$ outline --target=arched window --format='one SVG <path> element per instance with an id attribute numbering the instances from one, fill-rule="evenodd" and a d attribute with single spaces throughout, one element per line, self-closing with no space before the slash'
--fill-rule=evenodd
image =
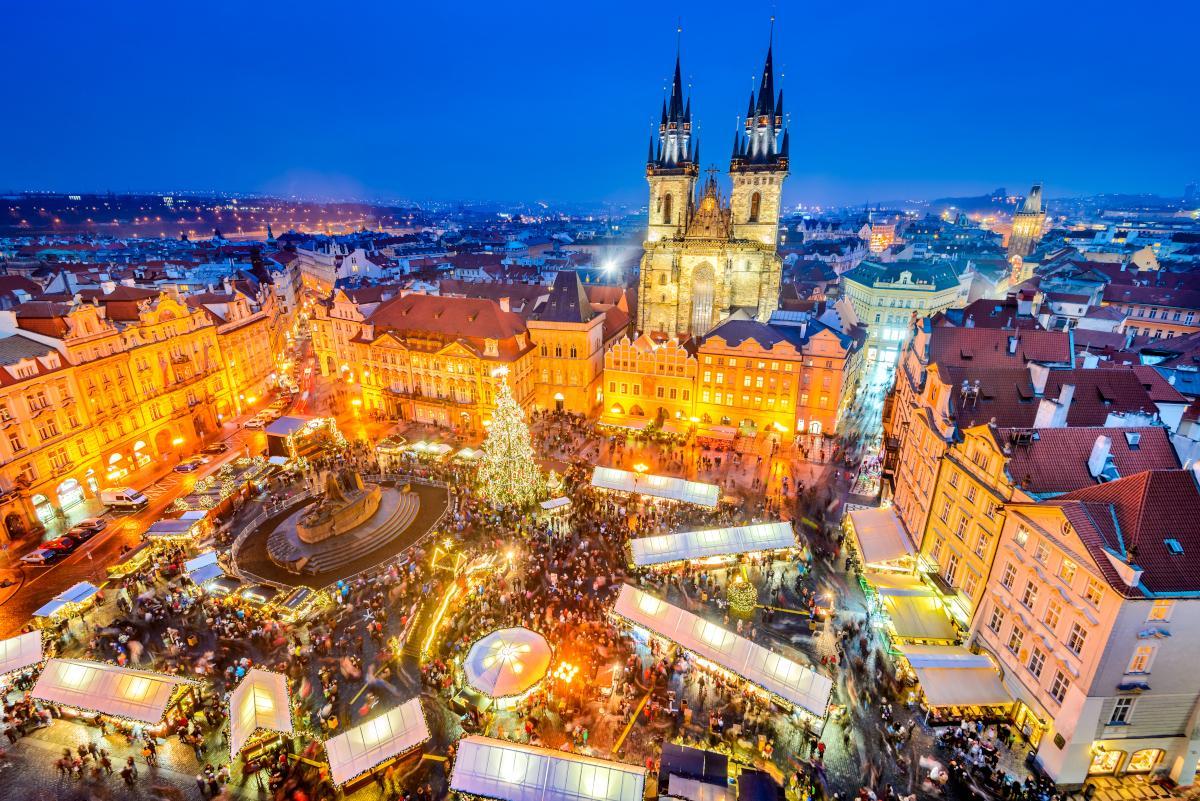
<path id="1" fill-rule="evenodd" d="M 748 222 L 758 222 L 760 212 L 761 200 L 761 194 L 757 191 L 752 194 L 750 201 L 750 206 Z"/>
<path id="2" fill-rule="evenodd" d="M 658 284 L 661 286 L 665 286 L 667 282 L 667 276 L 665 272 L 660 272 L 659 277 Z"/>
<path id="3" fill-rule="evenodd" d="M 673 198 L 668 192 L 663 199 L 663 217 L 662 222 L 665 224 L 671 224 L 672 220 L 672 216 Z"/>
<path id="4" fill-rule="evenodd" d="M 712 319 L 714 296 L 714 276 L 712 268 L 707 264 L 703 264 L 694 271 L 693 276 L 691 320 L 691 334 L 698 336 L 702 335 L 708 331 L 712 323 Z"/>

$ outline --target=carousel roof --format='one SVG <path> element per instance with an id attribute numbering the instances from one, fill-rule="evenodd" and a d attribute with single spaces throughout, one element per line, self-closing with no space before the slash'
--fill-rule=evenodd
<path id="1" fill-rule="evenodd" d="M 464 665 L 467 681 L 474 689 L 493 698 L 501 698 L 523 694 L 544 677 L 548 670 L 552 655 L 550 646 L 541 634 L 525 628 L 508 628 L 494 631 L 484 636 L 473 645 L 467 655 Z"/>

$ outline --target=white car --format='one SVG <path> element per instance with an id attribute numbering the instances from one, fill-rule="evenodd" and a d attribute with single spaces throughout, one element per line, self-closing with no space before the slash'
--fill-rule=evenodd
<path id="1" fill-rule="evenodd" d="M 248 421 L 244 424 L 244 428 L 251 429 L 262 429 L 265 425 L 264 421 L 260 418 L 256 417 Z"/>
<path id="2" fill-rule="evenodd" d="M 43 549 L 39 548 L 21 557 L 20 561 L 25 564 L 40 566 L 47 565 L 64 553 L 51 549 Z"/>

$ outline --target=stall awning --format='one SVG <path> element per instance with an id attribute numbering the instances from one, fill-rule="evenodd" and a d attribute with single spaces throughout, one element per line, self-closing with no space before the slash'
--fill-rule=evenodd
<path id="1" fill-rule="evenodd" d="M 232 757 L 236 758 L 252 735 L 260 729 L 290 735 L 293 731 L 287 679 L 281 674 L 252 667 L 229 696 L 230 746 Z"/>
<path id="2" fill-rule="evenodd" d="M 1012 698 L 1004 687 L 999 673 L 988 657 L 973 653 L 961 646 L 915 646 L 901 646 L 904 655 L 917 675 L 928 704 L 933 707 L 960 706 L 991 706 L 1011 703 Z"/>
<path id="3" fill-rule="evenodd" d="M 285 437 L 290 436 L 303 429 L 314 420 L 320 419 L 315 417 L 289 416 L 283 416 L 267 425 L 265 429 L 265 433 L 272 436 Z"/>
<path id="4" fill-rule="evenodd" d="M 830 679 L 800 664 L 689 612 L 629 585 L 623 585 L 614 607 L 615 614 L 633 624 L 643 627 L 728 670 L 819 717 L 826 715 L 832 685 Z"/>
<path id="5" fill-rule="evenodd" d="M 592 487 L 657 497 L 704 506 L 711 508 L 716 507 L 720 498 L 720 488 L 715 485 L 690 481 L 681 478 L 646 474 L 642 476 L 635 472 L 600 466 L 593 468 Z"/>
<path id="6" fill-rule="evenodd" d="M 51 618 L 71 605 L 82 603 L 90 599 L 100 591 L 98 587 L 86 581 L 76 584 L 61 593 L 33 613 L 35 617 Z"/>
<path id="7" fill-rule="evenodd" d="M 468 447 L 464 447 L 455 454 L 454 458 L 469 461 L 473 461 L 477 460 L 483 456 L 483 450 L 475 449 Z"/>
<path id="8" fill-rule="evenodd" d="M 566 497 L 560 497 L 541 502 L 539 506 L 543 509 L 548 511 L 571 505 L 570 499 Z"/>
<path id="9" fill-rule="evenodd" d="M 864 564 L 877 564 L 892 561 L 913 554 L 916 550 L 892 507 L 880 508 L 857 509 L 849 512 L 855 542 Z"/>
<path id="10" fill-rule="evenodd" d="M 0 641 L 0 676 L 8 673 L 25 669 L 42 661 L 43 655 L 42 631 L 34 631 Z"/>
<path id="11" fill-rule="evenodd" d="M 105 663 L 78 660 L 52 659 L 47 662 L 32 691 L 32 698 L 65 705 L 89 712 L 98 712 L 148 724 L 156 724 L 161 721 L 177 689 L 182 685 L 192 683 L 180 677 L 119 667 Z"/>
<path id="12" fill-rule="evenodd" d="M 276 456 L 270 456 L 267 463 L 274 466 L 285 466 L 289 463 L 290 459 L 284 456 L 274 455 Z"/>
<path id="13" fill-rule="evenodd" d="M 597 422 L 601 425 L 612 427 L 624 428 L 632 430 L 642 430 L 651 422 L 643 418 L 629 417 L 613 417 L 605 415 L 600 418 Z"/>
<path id="14" fill-rule="evenodd" d="M 348 730 L 324 743 L 333 783 L 340 786 L 393 757 L 408 752 L 430 739 L 430 733 L 419 698 L 414 698 L 369 721 Z"/>
<path id="15" fill-rule="evenodd" d="M 726 556 L 752 552 L 771 551 L 797 547 L 796 537 L 790 523 L 775 522 L 732 527 L 683 532 L 633 539 L 630 544 L 635 565 L 644 566 L 687 560 Z"/>
<path id="16" fill-rule="evenodd" d="M 903 640 L 952 640 L 956 636 L 956 631 L 940 601 L 932 592 L 925 594 L 917 594 L 906 590 L 896 594 L 880 589 L 879 598 L 892 622 L 896 637 Z"/>
<path id="17" fill-rule="evenodd" d="M 167 520 L 160 520 L 152 524 L 143 535 L 148 539 L 162 539 L 181 538 L 191 536 L 198 530 L 198 520 L 169 519 Z"/>
<path id="18" fill-rule="evenodd" d="M 646 771 L 638 766 L 475 735 L 461 739 L 450 780 L 450 788 L 458 792 L 503 801 L 641 801 L 644 795 Z"/>
<path id="19" fill-rule="evenodd" d="M 209 551 L 185 562 L 184 571 L 194 584 L 201 585 L 222 575 L 223 571 L 217 562 L 218 554 L 213 551 Z"/>
<path id="20" fill-rule="evenodd" d="M 726 426 L 701 426 L 696 433 L 698 437 L 724 441 L 731 441 L 735 439 L 738 432 L 737 428 Z"/>
<path id="21" fill-rule="evenodd" d="M 668 779 L 667 795 L 673 798 L 684 799 L 688 801 L 733 801 L 733 788 L 727 784 L 720 785 L 703 782 L 671 774 Z"/>

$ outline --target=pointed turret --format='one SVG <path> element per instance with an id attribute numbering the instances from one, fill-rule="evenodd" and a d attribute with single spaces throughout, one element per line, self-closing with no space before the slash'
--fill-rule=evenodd
<path id="1" fill-rule="evenodd" d="M 691 125 L 692 113 L 689 98 L 685 98 L 682 81 L 681 56 L 677 53 L 669 98 L 664 100 L 660 121 L 659 138 L 661 146 L 658 155 L 651 167 L 658 170 L 686 169 L 695 163 L 691 141 Z"/>
<path id="2" fill-rule="evenodd" d="M 652 164 L 655 160 L 655 139 L 652 133 L 649 139 L 648 157 L 647 163 Z"/>
<path id="3" fill-rule="evenodd" d="M 733 159 L 741 164 L 730 165 L 733 170 L 747 165 L 772 168 L 787 167 L 778 163 L 781 157 L 780 137 L 783 129 L 783 94 L 781 89 L 777 95 L 774 86 L 773 63 L 773 44 L 769 44 L 757 95 L 751 93 L 745 125 L 746 143 L 740 154 L 735 154 Z"/>

